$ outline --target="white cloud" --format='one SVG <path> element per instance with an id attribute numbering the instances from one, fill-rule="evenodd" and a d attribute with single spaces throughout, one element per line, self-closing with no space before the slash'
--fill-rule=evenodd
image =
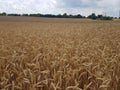
<path id="1" fill-rule="evenodd" d="M 40 13 L 57 14 L 61 13 L 61 14 L 66 12 L 70 14 L 79 14 L 79 13 L 84 15 L 88 15 L 92 13 L 93 12 L 98 13 L 96 14 L 100 14 L 104 12 L 105 12 L 109 15 L 111 15 L 118 16 L 118 12 L 120 8 L 120 0 L 3 0 L 5 1 L 1 0 L 0 1 L 0 12 L 15 13 Z"/>

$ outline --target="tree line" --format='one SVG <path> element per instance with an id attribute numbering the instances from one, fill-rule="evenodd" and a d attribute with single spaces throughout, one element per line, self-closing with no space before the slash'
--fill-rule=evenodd
<path id="1" fill-rule="evenodd" d="M 110 16 L 96 15 L 95 13 L 91 13 L 93 14 L 87 16 L 87 17 L 84 16 L 79 14 L 77 15 L 70 15 L 72 14 L 68 15 L 67 13 L 57 15 L 49 14 L 39 14 L 41 13 L 35 14 L 8 14 L 4 12 L 2 13 L 0 13 L 0 16 L 29 16 L 38 17 L 42 17 L 55 18 L 87 18 L 95 20 L 111 20 L 114 18 Z M 120 18 L 120 17 L 119 16 L 119 18 Z"/>

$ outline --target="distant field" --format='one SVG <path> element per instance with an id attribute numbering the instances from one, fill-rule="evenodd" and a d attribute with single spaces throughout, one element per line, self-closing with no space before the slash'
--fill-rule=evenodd
<path id="1" fill-rule="evenodd" d="M 64 18 L 60 19 L 56 18 L 22 17 L 7 17 L 1 16 L 0 19 L 0 90 L 119 90 L 120 88 L 120 20 L 106 21 L 97 21 L 86 19 L 66 19 Z"/>

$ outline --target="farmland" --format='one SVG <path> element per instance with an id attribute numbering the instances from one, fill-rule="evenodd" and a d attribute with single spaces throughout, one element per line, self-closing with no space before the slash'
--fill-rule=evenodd
<path id="1" fill-rule="evenodd" d="M 66 19 L 48 18 L 26 17 L 7 17 L 1 16 L 0 19 L 0 90 L 119 90 L 120 88 L 120 20 L 106 21 L 102 21 L 83 19 Z"/>

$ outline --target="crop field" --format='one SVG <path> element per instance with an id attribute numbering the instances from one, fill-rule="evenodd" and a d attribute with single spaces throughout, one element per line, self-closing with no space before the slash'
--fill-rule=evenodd
<path id="1" fill-rule="evenodd" d="M 48 18 L 26 17 L 7 17 L 1 16 L 0 19 L 0 90 L 120 90 L 120 20 L 106 21 L 102 21 L 79 19 L 66 19 Z"/>

